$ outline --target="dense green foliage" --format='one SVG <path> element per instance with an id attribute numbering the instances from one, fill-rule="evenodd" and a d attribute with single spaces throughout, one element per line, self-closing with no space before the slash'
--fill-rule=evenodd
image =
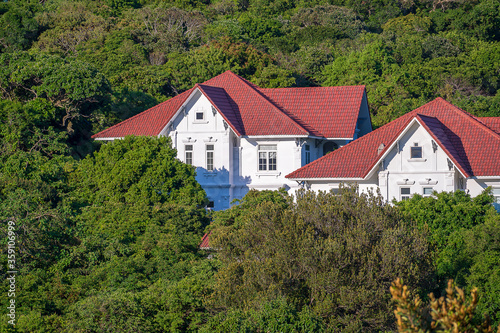
<path id="1" fill-rule="evenodd" d="M 395 277 L 402 277 L 424 297 L 430 291 L 439 292 L 449 277 L 469 291 L 476 285 L 482 298 L 476 308 L 478 315 L 489 314 L 495 324 L 500 324 L 500 217 L 490 207 L 491 197 L 487 192 L 473 200 L 462 192 L 427 198 L 417 197 L 393 207 L 385 204 L 376 195 L 360 196 L 349 187 L 341 195 L 302 193 L 295 201 L 283 192 L 251 192 L 232 209 L 209 216 L 205 209 L 205 193 L 195 181 L 193 168 L 179 162 L 166 139 L 134 138 L 101 145 L 90 140 L 91 135 L 229 69 L 263 87 L 342 85 L 365 84 L 374 126 L 381 125 L 439 96 L 478 116 L 500 116 L 500 2 L 496 0 L 386 0 L 372 1 L 350 0 L 96 0 L 15 0 L 0 2 L 0 233 L 7 233 L 7 221 L 14 221 L 17 235 L 16 330 L 1 319 L 0 331 L 39 332 L 184 332 L 375 331 L 395 329 L 388 289 Z M 205 230 L 212 230 L 218 253 L 200 251 L 197 245 Z M 1 285 L 6 291 L 7 240 L 2 236 L 0 243 Z M 0 306 L 5 310 L 9 299 L 1 297 Z"/>
<path id="2" fill-rule="evenodd" d="M 218 216 L 212 226 L 213 242 L 222 265 L 217 274 L 213 303 L 222 308 L 258 309 L 264 302 L 283 297 L 303 311 L 309 307 L 317 316 L 322 318 L 328 330 L 375 332 L 393 327 L 388 291 L 391 281 L 400 276 L 426 290 L 432 281 L 430 254 L 425 237 L 416 227 L 404 222 L 396 208 L 383 202 L 380 197 L 369 195 L 358 195 L 355 188 L 343 188 L 341 196 L 328 193 L 299 192 L 295 201 L 291 197 L 275 198 L 274 202 L 259 198 L 263 194 L 250 192 L 241 204 Z"/>

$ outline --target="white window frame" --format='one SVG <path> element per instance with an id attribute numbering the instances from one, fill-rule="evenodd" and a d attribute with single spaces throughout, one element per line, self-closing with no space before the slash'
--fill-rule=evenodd
<path id="1" fill-rule="evenodd" d="M 214 169 L 214 157 L 215 145 L 213 144 L 207 144 L 205 147 L 206 155 L 205 153 L 206 170 L 209 171 L 213 171 Z"/>
<path id="2" fill-rule="evenodd" d="M 408 200 L 412 198 L 411 188 L 407 186 L 403 186 L 399 188 L 400 200 L 400 201 L 404 200 Z M 401 193 L 403 192 L 403 189 L 408 189 L 409 193 L 408 194 L 404 193 L 406 194 Z"/>
<path id="3" fill-rule="evenodd" d="M 257 168 L 259 172 L 273 172 L 277 171 L 277 144 L 262 144 L 258 145 L 257 164 Z"/>
<path id="4" fill-rule="evenodd" d="M 193 165 L 193 145 L 191 144 L 189 145 L 185 145 L 185 163 L 191 165 Z"/>

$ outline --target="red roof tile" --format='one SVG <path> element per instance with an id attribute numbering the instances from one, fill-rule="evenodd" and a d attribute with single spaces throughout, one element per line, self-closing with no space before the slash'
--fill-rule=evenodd
<path id="1" fill-rule="evenodd" d="M 328 138 L 353 138 L 355 131 L 358 113 L 352 111 L 359 111 L 361 106 L 363 96 L 365 92 L 365 86 L 342 86 L 340 87 L 320 87 L 296 88 L 260 89 L 261 91 L 284 110 L 295 120 L 306 128 L 313 135 Z"/>
<path id="2" fill-rule="evenodd" d="M 158 135 L 176 113 L 194 89 L 199 89 L 211 102 L 215 106 L 237 135 L 257 136 L 274 135 L 308 135 L 332 138 L 350 138 L 354 137 L 354 132 L 364 91 L 364 86 L 267 89 L 262 89 L 237 75 L 231 72 L 227 71 L 177 96 L 120 123 L 94 135 L 93 138 L 110 138 L 123 137 L 127 135 L 143 135 L 154 136 Z"/>
<path id="3" fill-rule="evenodd" d="M 203 237 L 202 238 L 201 242 L 199 246 L 200 249 L 210 249 L 209 238 L 210 234 L 211 236 L 211 230 L 209 233 L 205 233 Z"/>
<path id="4" fill-rule="evenodd" d="M 393 121 L 333 152 L 289 174 L 285 178 L 298 179 L 325 178 L 364 178 L 378 162 L 380 158 L 406 127 L 412 119 L 417 118 L 446 152 L 465 176 L 493 176 L 500 175 L 500 135 L 468 113 L 458 108 L 441 98 L 437 99 Z M 381 144 L 385 144 L 385 148 L 379 155 L 378 148 Z"/>
<path id="5" fill-rule="evenodd" d="M 120 138 L 128 135 L 145 136 L 157 136 L 175 114 L 193 90 L 193 88 L 170 99 L 113 126 L 92 136 L 92 138 Z"/>

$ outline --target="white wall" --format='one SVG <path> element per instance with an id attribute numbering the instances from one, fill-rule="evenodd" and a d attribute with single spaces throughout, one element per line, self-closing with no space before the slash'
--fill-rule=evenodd
<path id="1" fill-rule="evenodd" d="M 198 91 L 196 91 L 191 99 L 187 103 L 183 112 L 179 113 L 177 117 L 173 120 L 172 128 L 168 129 L 168 134 L 172 139 L 173 146 L 177 149 L 179 159 L 185 162 L 186 145 L 193 145 L 193 164 L 196 168 L 197 174 L 196 179 L 202 186 L 206 192 L 209 199 L 214 202 L 216 209 L 222 209 L 229 208 L 229 204 L 231 200 L 231 186 L 233 174 L 232 175 L 231 163 L 234 134 L 229 127 L 225 126 L 222 116 L 217 112 L 213 112 L 211 104 L 205 96 Z M 213 171 L 208 171 L 206 163 L 206 145 L 214 145 Z M 204 120 L 196 120 L 196 112 L 203 112 L 204 116 Z"/>

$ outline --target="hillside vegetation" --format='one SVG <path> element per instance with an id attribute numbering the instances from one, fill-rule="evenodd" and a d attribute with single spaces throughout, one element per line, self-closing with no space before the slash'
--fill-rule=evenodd
<path id="1" fill-rule="evenodd" d="M 13 223 L 16 237 L 16 326 L 9 325 L 5 314 L 10 298 L 0 297 L 1 332 L 320 332 L 389 332 L 397 329 L 389 288 L 398 277 L 428 304 L 429 294 L 445 295 L 449 278 L 468 293 L 478 294 L 467 327 L 479 327 L 487 314 L 493 326 L 500 325 L 500 216 L 491 205 L 493 198 L 488 191 L 473 199 L 463 192 L 440 194 L 424 198 L 417 196 L 396 205 L 387 205 L 377 194 L 359 195 L 354 188 L 345 187 L 340 196 L 302 192 L 295 199 L 282 192 L 251 192 L 232 209 L 209 215 L 204 191 L 196 181 L 194 168 L 180 162 L 166 138 L 129 138 L 104 145 L 91 141 L 90 136 L 229 69 L 262 87 L 365 85 L 375 128 L 439 96 L 477 116 L 500 116 L 500 0 L 330 0 L 192 0 L 158 1 L 135 0 L 19 1 L 0 2 L 0 233 L 6 236 Z M 4 295 L 8 289 L 8 237 L 1 236 L 0 243 L 1 284 Z M 217 253 L 198 250 L 199 238 L 209 230 Z M 407 305 L 408 297 L 399 281 L 393 285 L 399 308 Z M 400 318 L 413 316 L 416 310 L 408 310 Z"/>

